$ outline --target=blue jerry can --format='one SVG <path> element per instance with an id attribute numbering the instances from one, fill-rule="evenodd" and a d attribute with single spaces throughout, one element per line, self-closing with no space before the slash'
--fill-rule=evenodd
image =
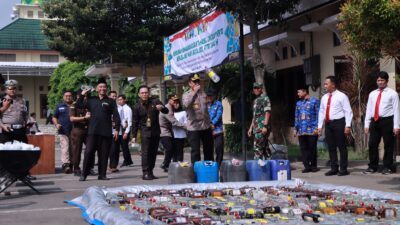
<path id="1" fill-rule="evenodd" d="M 269 160 L 263 160 L 259 159 L 261 160 L 250 160 L 246 161 L 246 167 L 249 177 L 249 181 L 264 181 L 271 180 L 271 169 Z"/>
<path id="2" fill-rule="evenodd" d="M 278 181 L 285 180 L 291 180 L 291 173 L 290 164 L 289 160 L 270 160 L 271 164 L 271 165 L 272 180 L 280 180 Z"/>
<path id="3" fill-rule="evenodd" d="M 196 161 L 194 165 L 194 171 L 197 184 L 198 183 L 209 183 L 218 182 L 218 165 L 216 162 L 212 161 Z"/>

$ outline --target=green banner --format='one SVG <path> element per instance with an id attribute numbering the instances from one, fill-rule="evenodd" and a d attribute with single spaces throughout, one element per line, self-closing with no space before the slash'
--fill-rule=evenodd
<path id="1" fill-rule="evenodd" d="M 21 0 L 21 4 L 26 4 L 30 5 L 35 4 L 41 4 L 43 0 Z"/>

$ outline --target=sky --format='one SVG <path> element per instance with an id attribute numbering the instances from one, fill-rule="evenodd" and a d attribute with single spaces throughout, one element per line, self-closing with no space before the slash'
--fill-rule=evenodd
<path id="1" fill-rule="evenodd" d="M 16 4 L 21 2 L 21 0 L 0 0 L 0 29 L 12 22 L 10 15 L 12 14 L 12 7 Z"/>

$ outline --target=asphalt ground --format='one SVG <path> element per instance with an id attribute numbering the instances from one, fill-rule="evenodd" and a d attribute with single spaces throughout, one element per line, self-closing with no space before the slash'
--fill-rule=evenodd
<path id="1" fill-rule="evenodd" d="M 5 194 L 0 194 L 0 225 L 24 225 L 39 224 L 46 225 L 69 224 L 82 225 L 87 224 L 83 219 L 81 215 L 81 210 L 77 208 L 64 203 L 64 200 L 70 200 L 81 195 L 88 187 L 93 186 L 116 187 L 130 185 L 155 184 L 168 184 L 167 174 L 162 171 L 159 166 L 163 159 L 163 155 L 158 155 L 156 167 L 154 172 L 160 179 L 149 181 L 143 181 L 141 178 L 141 171 L 139 155 L 132 155 L 134 162 L 134 167 L 122 167 L 118 173 L 107 174 L 112 180 L 104 181 L 97 180 L 97 176 L 89 176 L 87 181 L 83 182 L 78 181 L 79 177 L 76 177 L 71 174 L 63 174 L 60 169 L 61 163 L 59 160 L 60 151 L 56 151 L 57 159 L 56 161 L 57 173 L 48 175 L 37 175 L 37 180 L 33 181 L 36 188 L 41 192 L 40 196 L 36 194 L 27 187 L 19 183 L 10 187 Z M 299 178 L 311 183 L 327 183 L 339 185 L 346 185 L 361 188 L 400 193 L 400 178 L 399 174 L 383 175 L 379 173 L 368 175 L 361 174 L 363 170 L 366 169 L 367 162 L 350 162 L 349 167 L 350 175 L 342 177 L 335 176 L 327 177 L 323 174 L 330 169 L 324 166 L 325 162 L 319 162 L 321 171 L 314 173 L 301 174 L 302 165 L 299 161 L 292 164 L 292 178 Z M 185 152 L 185 159 L 190 159 L 190 154 Z"/>

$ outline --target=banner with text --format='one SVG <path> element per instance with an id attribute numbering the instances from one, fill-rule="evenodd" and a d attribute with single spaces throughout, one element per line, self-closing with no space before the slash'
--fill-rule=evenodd
<path id="1" fill-rule="evenodd" d="M 240 24 L 230 12 L 215 11 L 197 21 L 180 31 L 168 37 L 164 38 L 164 76 L 172 75 L 181 76 L 202 71 L 208 68 L 219 65 L 233 53 L 238 52 L 240 49 L 239 39 L 240 33 Z"/>

